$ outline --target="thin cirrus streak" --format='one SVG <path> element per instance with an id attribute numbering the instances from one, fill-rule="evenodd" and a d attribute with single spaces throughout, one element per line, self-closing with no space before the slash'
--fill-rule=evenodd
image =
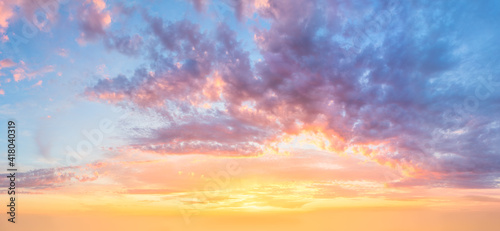
<path id="1" fill-rule="evenodd" d="M 95 219 L 95 230 L 149 228 L 153 230 L 301 230 L 364 229 L 385 230 L 492 230 L 499 225 L 492 215 L 499 212 L 500 163 L 499 52 L 497 23 L 500 18 L 500 5 L 494 1 L 381 1 L 271 0 L 213 1 L 201 0 L 156 2 L 152 1 L 131 2 L 91 0 L 49 1 L 3 1 L 0 5 L 0 78 L 1 117 L 5 120 L 15 119 L 19 125 L 18 149 L 27 155 L 18 158 L 20 211 L 25 211 L 26 216 L 19 215 L 19 230 L 29 230 L 36 226 L 52 230 L 79 229 L 71 225 Z M 7 184 L 10 180 L 3 176 L 0 182 Z M 66 220 L 48 222 L 58 216 Z"/>

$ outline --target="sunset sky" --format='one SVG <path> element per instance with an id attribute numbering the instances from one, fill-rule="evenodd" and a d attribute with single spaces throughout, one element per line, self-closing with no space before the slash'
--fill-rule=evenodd
<path id="1" fill-rule="evenodd" d="M 0 177 L 0 230 L 154 230 L 224 231 L 273 230 L 498 231 L 500 208 L 500 1 L 266 0 L 138 0 L 130 1 L 98 0 L 0 0 L 0 131 L 5 135 L 9 119 L 17 123 L 17 224 L 7 223 L 7 135 L 1 139 Z"/>

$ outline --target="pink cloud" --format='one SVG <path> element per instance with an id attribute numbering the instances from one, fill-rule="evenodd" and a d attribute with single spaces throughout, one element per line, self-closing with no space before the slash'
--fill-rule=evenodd
<path id="1" fill-rule="evenodd" d="M 0 2 L 0 34 L 5 33 L 6 30 L 11 22 L 20 18 L 24 18 L 31 22 L 36 22 L 35 15 L 38 9 L 42 11 L 49 21 L 53 22 L 56 20 L 59 7 L 60 4 L 58 0 L 37 1 L 25 0 L 4 0 Z M 38 29 L 42 30 L 46 30 L 48 25 L 41 22 Z M 8 41 L 9 37 L 7 35 L 3 35 L 1 38 L 3 42 Z"/>
<path id="2" fill-rule="evenodd" d="M 31 87 L 33 87 L 42 86 L 42 82 L 44 81 L 40 80 Z"/>
<path id="3" fill-rule="evenodd" d="M 0 4 L 0 33 L 5 33 L 6 28 L 8 28 L 9 24 L 8 20 L 14 15 L 14 14 L 11 1 L 1 1 Z"/>
<path id="4" fill-rule="evenodd" d="M 0 71 L 4 68 L 8 68 L 12 67 L 16 65 L 17 64 L 10 59 L 2 59 L 4 60 L 0 60 Z M 0 76 L 6 75 L 4 73 L 0 72 Z M 10 79 L 7 79 L 6 82 L 10 82 Z"/>
<path id="5" fill-rule="evenodd" d="M 7 68 L 11 67 L 15 65 L 15 61 L 14 63 L 11 59 L 2 59 L 4 60 L 0 60 L 0 71 L 3 68 Z"/>
<path id="6" fill-rule="evenodd" d="M 78 14 L 79 23 L 80 23 L 81 32 L 80 36 L 77 40 L 78 43 L 82 45 L 90 41 L 93 41 L 102 36 L 106 33 L 105 29 L 108 28 L 111 23 L 111 14 L 109 11 L 105 10 L 106 6 L 105 2 L 101 0 L 87 0 L 83 6 L 79 9 Z"/>
<path id="7" fill-rule="evenodd" d="M 15 81 L 18 82 L 22 80 L 26 79 L 30 80 L 35 78 L 40 77 L 46 74 L 54 71 L 54 67 L 49 65 L 50 66 L 46 66 L 32 72 L 22 60 L 19 67 L 11 71 Z"/>

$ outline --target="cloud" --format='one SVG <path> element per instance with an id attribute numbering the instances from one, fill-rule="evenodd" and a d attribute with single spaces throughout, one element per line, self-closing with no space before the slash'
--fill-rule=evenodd
<path id="1" fill-rule="evenodd" d="M 190 0 L 194 6 L 196 10 L 201 11 L 199 12 L 203 12 L 205 9 L 207 4 L 207 0 Z"/>
<path id="2" fill-rule="evenodd" d="M 40 80 L 31 87 L 43 86 L 42 85 L 43 81 L 41 80 Z"/>
<path id="3" fill-rule="evenodd" d="M 16 65 L 17 64 L 10 59 L 3 59 L 1 60 L 0 61 L 0 71 L 3 69 L 6 68 L 10 68 Z M 1 72 L 0 73 L 0 76 L 4 76 L 5 74 Z M 6 80 L 7 82 L 10 80 Z"/>
<path id="4" fill-rule="evenodd" d="M 381 11 L 398 12 L 378 28 L 367 28 L 374 38 L 362 37 L 364 46 L 355 54 L 346 53 L 339 42 L 326 38 L 342 32 L 356 29 L 343 22 L 341 14 L 348 14 L 351 10 L 329 6 L 321 9 L 318 5 L 326 3 L 281 4 L 273 0 L 271 6 L 261 14 L 274 20 L 270 29 L 259 31 L 256 36 L 262 39 L 258 41 L 264 61 L 257 64 L 256 68 L 264 83 L 263 88 L 271 91 L 277 96 L 272 99 L 265 97 L 258 100 L 257 107 L 269 109 L 283 106 L 287 112 L 298 112 L 289 117 L 280 117 L 283 121 L 296 119 L 306 124 L 313 124 L 320 120 L 328 121 L 325 127 L 340 136 L 346 142 L 339 148 L 377 146 L 379 148 L 369 148 L 364 153 L 382 164 L 392 164 L 414 169 L 413 176 L 440 181 L 431 174 L 447 174 L 454 168 L 456 174 L 469 172 L 468 167 L 478 172 L 469 176 L 489 186 L 496 185 L 482 176 L 486 172 L 490 172 L 498 162 L 493 156 L 495 144 L 477 140 L 471 143 L 485 145 L 480 153 L 455 146 L 451 149 L 464 159 L 458 160 L 464 168 L 459 170 L 441 159 L 434 157 L 434 153 L 444 151 L 446 145 L 429 148 L 421 147 L 428 142 L 432 142 L 431 134 L 437 128 L 448 129 L 442 119 L 434 116 L 444 113 L 437 110 L 446 100 L 449 105 L 460 103 L 467 95 L 458 98 L 458 91 L 433 91 L 444 83 L 446 74 L 461 67 L 457 61 L 462 57 L 457 55 L 457 37 L 447 32 L 460 25 L 450 25 L 441 20 L 430 26 L 419 20 L 408 21 L 409 6 L 403 4 L 389 9 L 373 9 L 373 14 L 359 19 L 363 25 Z M 467 140 L 487 130 L 467 127 L 479 133 L 471 136 L 461 134 L 456 137 Z M 477 117 L 484 119 L 485 127 L 495 125 L 495 118 L 487 119 L 478 112 Z M 449 176 L 442 176 L 444 181 L 449 180 L 450 184 L 460 184 Z M 473 12 L 460 12 L 461 5 L 453 18 Z M 432 14 L 429 5 L 417 5 Z M 345 35 L 344 40 L 359 39 L 360 33 L 354 38 Z M 300 9 L 303 13 L 300 18 L 294 14 Z M 482 161 L 479 156 L 489 159 L 488 163 Z M 437 42 L 429 43 L 433 38 Z M 457 86 L 465 90 L 466 86 Z M 469 179 L 472 185 L 475 180 Z M 469 40 L 461 40 L 466 44 Z"/>
<path id="5" fill-rule="evenodd" d="M 148 156 L 156 157 L 144 153 L 134 157 L 127 156 L 130 161 L 124 161 L 126 155 L 130 153 L 128 149 L 121 154 L 102 162 L 80 167 L 78 175 L 85 175 L 94 176 L 91 172 L 99 172 L 95 175 L 104 181 L 112 181 L 116 184 L 109 190 L 122 194 L 141 194 L 170 195 L 179 199 L 185 199 L 191 197 L 196 193 L 196 189 L 205 190 L 204 186 L 209 182 L 216 180 L 230 180 L 232 184 L 217 189 L 235 196 L 246 195 L 247 190 L 252 190 L 251 194 L 258 195 L 258 191 L 267 192 L 271 195 L 290 195 L 291 191 L 296 192 L 303 190 L 312 196 L 324 198 L 343 197 L 353 197 L 359 195 L 372 195 L 384 188 L 384 184 L 400 178 L 396 171 L 386 166 L 381 166 L 372 162 L 367 163 L 355 158 L 332 156 L 327 152 L 312 150 L 295 150 L 289 155 L 264 155 L 257 158 L 217 158 L 207 155 L 196 154 L 175 156 L 171 155 L 165 156 L 160 159 L 144 160 Z M 236 173 L 227 171 L 228 167 L 240 169 Z M 363 188 L 364 192 L 349 193 Z M 231 179 L 224 179 L 228 173 Z M 301 186 L 294 189 L 295 184 Z M 83 180 L 82 176 L 76 179 Z M 260 179 L 258 183 L 254 179 Z"/>
<path id="6" fill-rule="evenodd" d="M 8 68 L 13 66 L 15 65 L 15 61 L 14 63 L 11 59 L 4 59 L 0 60 L 0 70 L 4 68 Z"/>
<path id="7" fill-rule="evenodd" d="M 53 22 L 57 19 L 58 13 L 59 8 L 62 1 L 58 0 L 37 1 L 25 0 L 5 0 L 0 3 L 0 35 L 6 32 L 10 24 L 20 19 L 24 19 L 38 27 L 38 29 L 43 30 L 47 30 L 49 25 L 47 21 Z M 6 35 L 2 35 L 3 42 L 9 41 L 9 37 Z M 39 18 L 43 16 L 43 19 Z"/>
<path id="8" fill-rule="evenodd" d="M 479 27 L 478 21 L 495 22 L 499 17 L 492 2 L 453 4 L 423 1 L 412 3 L 381 1 L 375 4 L 358 1 L 350 3 L 331 1 L 288 1 L 270 0 L 265 2 L 259 1 L 229 2 L 240 20 L 245 19 L 247 6 L 252 7 L 259 17 L 269 22 L 269 27 L 253 29 L 260 61 L 252 60 L 234 31 L 222 22 L 211 32 L 202 32 L 199 26 L 187 20 L 168 22 L 145 14 L 149 33 L 153 41 L 144 52 L 150 63 L 149 67 L 141 67 L 130 77 L 120 75 L 111 79 L 102 79 L 84 92 L 91 100 L 103 100 L 113 103 L 131 103 L 137 108 L 154 110 L 173 122 L 159 129 L 149 129 L 143 135 L 141 148 L 167 153 L 186 153 L 204 150 L 209 153 L 239 152 L 240 148 L 231 145 L 252 144 L 249 148 L 262 146 L 286 134 L 296 134 L 302 131 L 316 131 L 328 138 L 331 151 L 342 153 L 353 151 L 364 155 L 381 164 L 403 169 L 409 178 L 399 184 L 431 184 L 452 187 L 496 187 L 500 162 L 498 155 L 500 134 L 497 119 L 500 113 L 500 107 L 494 103 L 500 99 L 498 79 L 498 59 L 494 58 L 500 48 L 490 37 L 498 38 L 500 34 L 491 30 L 495 26 L 489 22 Z M 191 120 L 196 116 L 207 119 L 202 123 Z M 478 50 L 485 51 L 479 55 L 474 54 Z M 206 104 L 215 107 L 200 108 Z M 218 81 L 217 87 L 209 90 Z M 464 20 L 472 17 L 478 20 Z"/>
<path id="9" fill-rule="evenodd" d="M 148 71 L 142 68 L 136 70 L 133 77 L 129 79 L 124 76 L 118 76 L 117 78 L 106 80 L 100 80 L 93 89 L 87 89 L 86 94 L 93 98 L 97 98 L 114 101 L 119 100 L 128 99 L 142 106 L 162 105 L 166 99 L 185 99 L 192 92 L 199 90 L 206 81 L 206 76 L 211 72 L 214 49 L 213 45 L 208 41 L 203 33 L 199 32 L 199 27 L 187 21 L 180 21 L 172 24 L 164 25 L 161 19 L 147 16 L 147 20 L 151 28 L 151 32 L 156 36 L 158 43 L 161 47 L 157 48 L 165 51 L 166 57 L 161 54 L 156 50 L 152 50 L 150 55 L 154 62 L 152 65 L 155 71 Z"/>
<path id="10" fill-rule="evenodd" d="M 115 49 L 119 52 L 125 54 L 125 55 L 136 56 L 139 54 L 141 49 L 143 45 L 143 40 L 141 36 L 140 35 L 128 36 L 129 35 L 122 36 L 111 34 L 110 35 L 106 37 L 105 42 L 106 47 L 109 49 Z"/>
<path id="11" fill-rule="evenodd" d="M 264 146 L 260 144 L 266 139 L 264 138 L 268 135 L 266 130 L 255 127 L 250 124 L 245 124 L 240 121 L 228 118 L 223 118 L 221 114 L 221 117 L 197 117 L 190 121 L 185 120 L 181 123 L 172 123 L 168 126 L 162 127 L 148 131 L 148 134 L 141 134 L 141 136 L 132 139 L 136 142 L 130 147 L 143 151 L 164 154 L 204 154 L 234 156 L 245 156 L 262 154 Z"/>
<path id="12" fill-rule="evenodd" d="M 3 1 L 1 2 L 0 3 L 0 33 L 5 33 L 6 28 L 8 28 L 9 24 L 8 20 L 15 15 L 11 5 L 12 4 L 11 1 Z"/>
<path id="13" fill-rule="evenodd" d="M 39 169 L 16 173 L 16 181 L 18 181 L 18 186 L 26 190 L 43 190 L 45 189 L 62 187 L 66 186 L 72 182 L 84 182 L 93 181 L 98 179 L 99 175 L 96 171 L 91 172 L 87 170 L 80 167 L 64 167 L 60 168 L 53 168 Z M 6 182 L 10 179 L 6 178 L 9 174 L 2 174 L 2 181 Z"/>
<path id="14" fill-rule="evenodd" d="M 20 65 L 15 69 L 10 71 L 15 81 L 18 82 L 23 80 L 26 79 L 30 80 L 44 75 L 47 73 L 53 72 L 54 71 L 54 67 L 49 65 L 50 66 L 45 66 L 37 70 L 33 71 L 32 72 L 23 61 L 20 61 Z"/>
<path id="15" fill-rule="evenodd" d="M 108 28 L 111 23 L 111 13 L 106 10 L 106 3 L 102 0 L 87 0 L 78 11 L 78 17 L 81 30 L 80 36 L 77 40 L 77 43 L 84 44 L 90 41 L 94 41 L 101 36 L 104 36 L 106 33 L 106 28 Z"/>

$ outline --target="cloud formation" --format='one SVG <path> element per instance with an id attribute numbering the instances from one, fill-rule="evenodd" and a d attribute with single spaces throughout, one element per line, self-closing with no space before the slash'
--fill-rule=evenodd
<path id="1" fill-rule="evenodd" d="M 93 181 L 98 179 L 99 175 L 97 171 L 91 171 L 87 168 L 75 167 L 63 167 L 59 168 L 53 168 L 39 169 L 23 172 L 16 173 L 16 181 L 18 181 L 18 186 L 25 190 L 34 190 L 53 189 L 64 186 L 67 186 L 73 182 L 84 182 Z M 2 182 L 6 184 L 9 179 L 5 177 L 10 174 L 2 174 Z"/>
<path id="2" fill-rule="evenodd" d="M 362 1 L 255 1 L 227 2 L 242 23 L 254 16 L 245 13 L 248 5 L 260 19 L 269 22 L 269 28 L 254 28 L 254 42 L 258 48 L 259 60 L 253 59 L 231 27 L 222 22 L 212 31 L 204 31 L 196 24 L 187 20 L 168 22 L 145 14 L 148 42 L 141 51 L 149 61 L 149 66 L 138 68 L 130 78 L 122 75 L 109 79 L 102 79 L 84 92 L 92 100 L 102 100 L 116 104 L 131 103 L 137 108 L 154 110 L 166 118 L 165 126 L 148 130 L 133 147 L 168 154 L 195 153 L 233 153 L 237 155 L 262 152 L 267 144 L 287 134 L 298 134 L 304 131 L 314 131 L 322 134 L 329 139 L 329 150 L 340 153 L 354 151 L 362 154 L 381 164 L 403 169 L 410 177 L 399 185 L 426 184 L 465 187 L 497 187 L 498 171 L 500 163 L 498 156 L 500 134 L 498 120 L 500 109 L 497 103 L 499 99 L 498 59 L 494 58 L 500 48 L 494 41 L 500 34 L 492 29 L 499 16 L 495 2 L 489 1 L 479 3 L 465 2 L 454 4 L 427 1 L 403 2 L 380 1 L 375 4 Z M 193 1 L 198 10 L 204 9 L 204 2 Z M 479 55 L 475 51 L 487 49 Z M 478 20 L 466 20 L 471 17 Z"/>
<path id="3" fill-rule="evenodd" d="M 78 18 L 80 23 L 81 31 L 80 37 L 76 40 L 81 44 L 84 44 L 89 41 L 94 41 L 101 36 L 105 35 L 106 31 L 105 31 L 111 23 L 111 16 L 110 12 L 106 9 L 106 5 L 105 1 L 101 0 L 87 0 L 82 7 L 78 10 Z"/>

